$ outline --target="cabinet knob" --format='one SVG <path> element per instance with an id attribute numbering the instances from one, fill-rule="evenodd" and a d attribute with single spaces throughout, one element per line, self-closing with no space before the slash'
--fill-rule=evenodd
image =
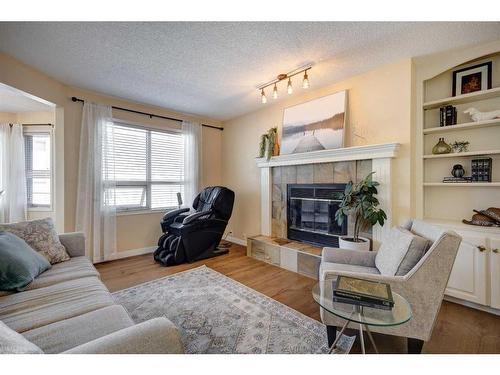
<path id="1" fill-rule="evenodd" d="M 477 249 L 481 252 L 483 252 L 487 249 L 483 246 L 477 246 Z"/>
<path id="2" fill-rule="evenodd" d="M 496 248 L 491 250 L 493 251 L 492 252 L 496 254 L 500 252 L 500 250 Z"/>

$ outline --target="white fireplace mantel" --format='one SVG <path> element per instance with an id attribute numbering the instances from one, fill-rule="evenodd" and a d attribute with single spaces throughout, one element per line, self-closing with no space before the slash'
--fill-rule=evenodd
<path id="1" fill-rule="evenodd" d="M 399 147 L 399 143 L 388 143 L 386 144 L 380 144 L 359 146 L 336 149 L 324 150 L 293 154 L 284 155 L 272 157 L 269 161 L 265 158 L 256 158 L 257 167 L 264 168 L 275 167 L 280 166 L 299 165 L 332 162 L 359 160 L 375 159 L 382 158 L 391 158 L 396 157 Z"/>
<path id="2" fill-rule="evenodd" d="M 372 171 L 375 172 L 375 180 L 379 182 L 377 198 L 378 197 L 380 203 L 380 207 L 386 212 L 388 218 L 383 228 L 376 224 L 373 228 L 373 234 L 374 248 L 377 249 L 381 241 L 382 242 L 392 225 L 392 183 L 393 179 L 392 172 L 392 159 L 396 157 L 400 146 L 400 143 L 389 143 L 385 144 L 379 144 L 309 152 L 303 153 L 284 155 L 273 157 L 268 160 L 265 158 L 257 158 L 256 162 L 261 171 L 261 235 L 271 236 L 272 227 L 272 167 L 299 165 L 346 161 L 363 160 L 372 160 Z"/>

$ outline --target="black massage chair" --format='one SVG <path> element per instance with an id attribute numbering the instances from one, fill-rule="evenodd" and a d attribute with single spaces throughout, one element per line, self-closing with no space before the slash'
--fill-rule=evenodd
<path id="1" fill-rule="evenodd" d="M 154 260 L 166 266 L 172 266 L 186 262 L 192 262 L 228 253 L 228 249 L 217 249 L 231 215 L 235 196 L 234 192 L 226 187 L 215 186 L 205 188 L 196 197 L 193 203 L 194 213 L 189 213 L 190 208 L 182 208 L 167 212 L 161 220 L 161 226 L 163 233 L 158 242 L 158 248 L 154 253 Z"/>

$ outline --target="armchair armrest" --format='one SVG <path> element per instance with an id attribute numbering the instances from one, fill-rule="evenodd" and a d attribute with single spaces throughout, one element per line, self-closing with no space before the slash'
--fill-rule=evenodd
<path id="1" fill-rule="evenodd" d="M 185 208 L 181 208 L 169 211 L 166 213 L 164 215 L 162 219 L 163 221 L 167 221 L 183 213 L 191 211 L 190 210 L 190 208 L 186 207 Z"/>
<path id="2" fill-rule="evenodd" d="M 188 224 L 204 216 L 208 216 L 212 214 L 214 212 L 210 210 L 209 211 L 197 212 L 190 215 L 184 218 L 182 224 Z"/>
<path id="3" fill-rule="evenodd" d="M 337 263 L 354 265 L 368 267 L 375 267 L 375 258 L 377 254 L 376 252 L 368 251 L 352 250 L 328 247 L 324 247 L 322 253 L 322 262 Z"/>
<path id="4" fill-rule="evenodd" d="M 183 347 L 178 330 L 171 321 L 165 318 L 155 318 L 136 325 L 128 327 L 78 346 L 64 352 L 66 354 L 180 354 L 184 353 Z"/>
<path id="5" fill-rule="evenodd" d="M 72 257 L 85 256 L 85 236 L 83 232 L 72 232 L 68 233 L 59 234 L 59 239 L 61 243 L 66 249 L 71 258 Z"/>

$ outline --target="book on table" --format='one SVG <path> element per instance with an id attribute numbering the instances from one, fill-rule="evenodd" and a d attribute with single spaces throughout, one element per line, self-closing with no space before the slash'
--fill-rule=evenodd
<path id="1" fill-rule="evenodd" d="M 343 276 L 339 276 L 333 285 L 333 297 L 335 302 L 347 303 L 375 308 L 391 309 L 394 305 L 391 289 L 389 284 L 375 281 Z"/>

